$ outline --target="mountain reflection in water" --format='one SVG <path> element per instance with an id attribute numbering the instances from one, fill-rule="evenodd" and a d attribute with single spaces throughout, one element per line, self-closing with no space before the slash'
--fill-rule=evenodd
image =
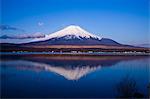
<path id="1" fill-rule="evenodd" d="M 145 58 L 141 56 L 134 57 L 130 56 L 131 57 L 123 56 L 114 56 L 116 57 L 110 56 L 104 56 L 98 57 L 88 56 L 46 56 L 48 55 L 40 56 L 33 56 L 35 55 L 28 56 L 24 55 L 22 56 L 14 56 L 4 57 L 2 58 L 3 62 L 2 61 L 2 66 L 6 68 L 7 67 L 13 67 L 18 69 L 19 70 L 30 70 L 38 72 L 42 71 L 46 71 L 55 73 L 64 77 L 69 80 L 78 80 L 82 77 L 87 75 L 88 74 L 107 66 L 112 66 L 122 61 L 125 61 L 138 59 Z M 18 59 L 15 58 L 15 61 L 14 58 L 15 57 L 17 57 Z"/>
<path id="2" fill-rule="evenodd" d="M 79 56 L 75 55 L 71 56 L 67 55 L 45 55 L 41 54 L 29 55 L 12 55 L 1 55 L 1 81 L 2 97 L 5 98 L 113 98 L 120 97 L 118 98 L 133 97 L 141 97 L 148 98 L 149 70 L 149 56 Z M 125 76 L 129 74 L 128 78 Z"/>
<path id="3" fill-rule="evenodd" d="M 64 77 L 69 80 L 77 80 L 81 78 L 82 76 L 86 75 L 91 72 L 96 71 L 94 70 L 100 69 L 101 66 L 87 66 L 89 65 L 85 66 L 73 67 L 71 65 L 68 67 L 59 66 L 55 66 L 47 64 L 35 62 L 29 61 L 25 61 L 19 60 L 17 61 L 8 61 L 3 63 L 3 65 L 8 66 L 10 64 L 14 67 L 21 70 L 26 70 L 41 71 L 47 71 L 56 73 Z"/>

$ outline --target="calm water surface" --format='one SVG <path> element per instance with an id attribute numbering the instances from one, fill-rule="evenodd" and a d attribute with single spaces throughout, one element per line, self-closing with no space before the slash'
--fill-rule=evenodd
<path id="1" fill-rule="evenodd" d="M 64 97 L 71 98 L 105 98 L 131 96 L 138 96 L 148 98 L 149 82 L 150 84 L 149 77 L 149 65 L 150 57 L 146 56 L 62 56 L 56 55 L 58 56 L 38 55 L 6 55 L 1 57 L 1 67 L 0 65 L 1 73 L 1 93 L 2 97 L 6 97 L 8 98 L 15 97 L 13 98 L 19 97 L 19 98 L 23 97 L 30 98 L 42 98 L 46 97 L 53 98 L 66 98 Z"/>

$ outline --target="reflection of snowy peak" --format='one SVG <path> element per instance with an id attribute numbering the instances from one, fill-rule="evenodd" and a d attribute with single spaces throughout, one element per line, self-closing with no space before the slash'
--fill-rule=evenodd
<path id="1" fill-rule="evenodd" d="M 100 68 L 101 67 L 91 67 L 87 66 L 83 67 L 77 67 L 72 69 L 68 68 L 70 69 L 66 68 L 60 67 L 52 67 L 50 66 L 46 68 L 46 70 L 57 73 L 58 74 L 64 77 L 69 80 L 77 80 L 86 75 Z"/>
<path id="2" fill-rule="evenodd" d="M 52 66 L 48 64 L 35 62 L 29 61 L 23 61 L 20 60 L 16 61 L 11 61 L 3 62 L 3 65 L 9 65 L 9 67 L 11 63 L 11 66 L 15 66 L 17 69 L 28 70 L 41 71 L 45 70 L 43 71 L 47 71 L 55 73 L 60 75 L 64 77 L 69 80 L 77 80 L 86 75 L 96 70 L 101 68 L 101 66 L 83 66 L 71 68 L 71 66 L 66 67 L 62 66 Z"/>
<path id="3" fill-rule="evenodd" d="M 43 38 L 33 40 L 35 41 L 41 41 L 50 39 L 54 38 L 58 38 L 56 39 L 63 37 L 65 37 L 65 39 L 75 39 L 76 38 L 80 39 L 87 38 L 85 39 L 92 38 L 99 39 L 100 41 L 101 38 L 86 31 L 80 27 L 79 26 L 71 25 L 61 30 L 51 34 L 45 36 L 47 37 Z"/>

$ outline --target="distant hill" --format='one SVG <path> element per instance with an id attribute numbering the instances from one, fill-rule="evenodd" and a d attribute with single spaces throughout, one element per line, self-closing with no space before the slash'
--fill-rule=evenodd
<path id="1" fill-rule="evenodd" d="M 150 48 L 150 44 L 139 44 L 135 46 L 143 47 Z"/>

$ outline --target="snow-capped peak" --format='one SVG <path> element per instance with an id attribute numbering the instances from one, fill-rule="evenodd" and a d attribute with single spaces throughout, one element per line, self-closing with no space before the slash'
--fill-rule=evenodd
<path id="1" fill-rule="evenodd" d="M 54 38 L 58 38 L 66 36 L 72 36 L 80 39 L 81 38 L 92 38 L 101 39 L 101 37 L 97 36 L 86 31 L 79 26 L 73 25 L 71 25 L 61 30 L 51 34 L 45 36 L 45 38 L 41 38 L 33 40 L 35 41 L 41 41 L 50 39 Z"/>

